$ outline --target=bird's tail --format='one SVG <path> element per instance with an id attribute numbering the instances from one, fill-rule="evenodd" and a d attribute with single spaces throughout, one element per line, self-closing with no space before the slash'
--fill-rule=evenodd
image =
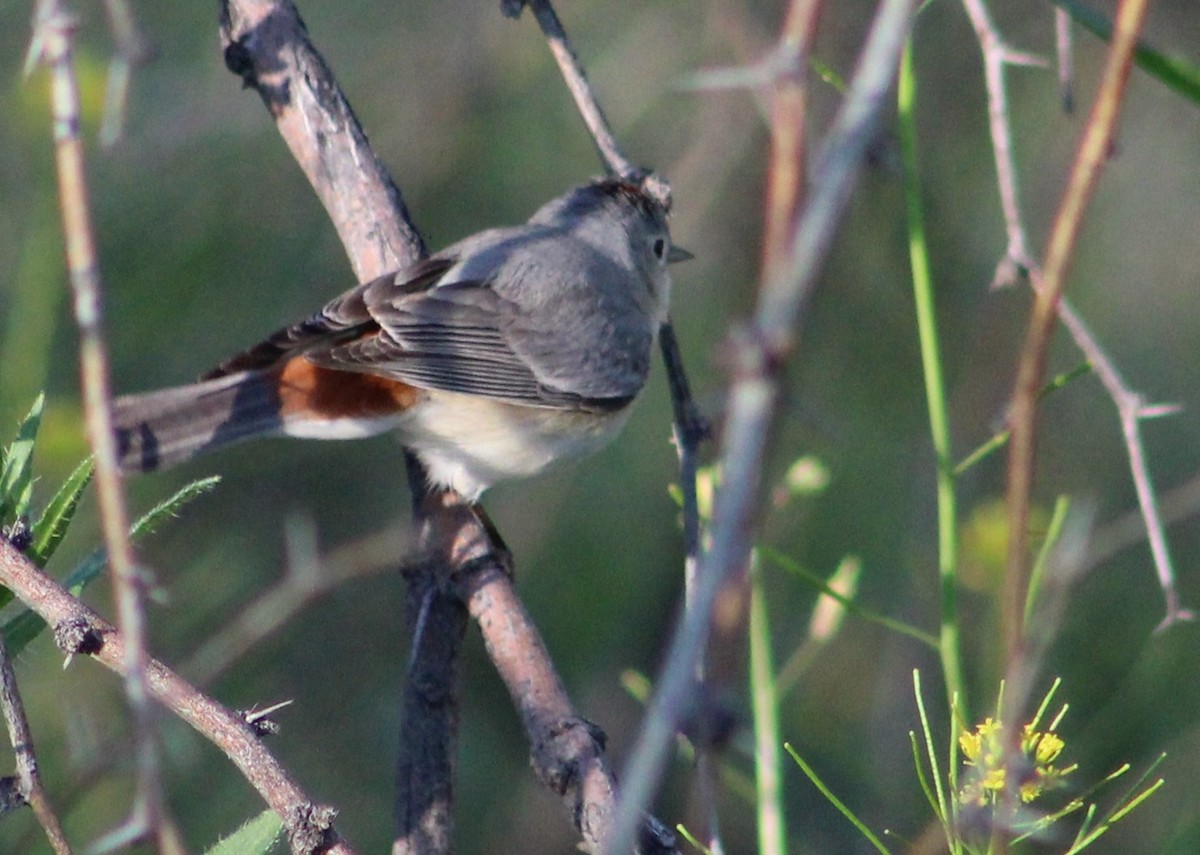
<path id="1" fill-rule="evenodd" d="M 254 436 L 277 434 L 283 427 L 277 372 L 260 370 L 239 372 L 185 386 L 116 398 L 113 410 L 119 464 L 125 471 L 151 471 L 180 463 L 204 451 L 217 448 Z"/>

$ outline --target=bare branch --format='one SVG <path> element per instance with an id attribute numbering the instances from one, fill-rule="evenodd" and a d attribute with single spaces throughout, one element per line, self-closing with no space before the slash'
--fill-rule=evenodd
<path id="1" fill-rule="evenodd" d="M 983 56 L 990 130 L 995 160 L 1000 198 L 1007 234 L 1007 247 L 994 275 L 992 288 L 1013 283 L 1021 271 L 1032 268 L 1034 263 L 1022 221 L 1011 134 L 1008 124 L 1007 90 L 1004 71 L 1011 50 L 1000 37 L 983 0 L 964 0 L 964 5 L 977 35 Z"/>
<path id="2" fill-rule="evenodd" d="M 480 627 L 487 650 L 520 713 L 530 747 L 532 764 L 542 782 L 559 796 L 574 818 L 587 852 L 612 852 L 617 782 L 604 761 L 604 734 L 597 726 L 580 717 L 574 711 L 534 625 L 516 595 L 505 567 L 491 561 L 463 580 L 463 590 L 471 615 Z M 657 821 L 649 819 L 639 823 L 639 847 L 645 854 L 677 852 L 674 835 Z"/>
<path id="3" fill-rule="evenodd" d="M 408 263 L 424 252 L 391 179 L 375 157 L 327 67 L 307 39 L 292 4 L 283 0 L 227 0 L 223 8 L 222 28 L 227 64 L 261 95 L 288 144 L 330 214 L 360 279 L 374 276 Z M 414 632 L 414 657 L 406 683 L 405 716 L 398 767 L 396 852 L 448 852 L 451 817 L 453 752 L 457 718 L 455 690 L 456 653 L 463 629 L 461 605 L 446 595 L 450 578 L 461 586 L 508 558 L 502 542 L 478 509 L 466 505 L 456 496 L 429 489 L 424 472 L 410 454 L 407 462 L 414 495 L 414 515 L 425 560 L 408 573 L 410 623 Z M 589 802 L 600 788 L 589 788 L 572 804 L 585 806 L 574 814 L 586 839 L 593 832 L 584 830 L 612 812 Z M 525 649 L 522 659 L 539 658 L 538 667 L 554 674 L 544 650 L 538 645 Z M 475 616 L 486 636 L 495 616 L 482 608 Z M 535 758 L 555 744 L 540 737 L 533 743 Z M 514 695 L 523 714 L 537 702 Z M 571 55 L 559 28 L 559 51 Z M 490 590 L 498 583 L 492 574 L 484 587 Z M 539 770 L 555 765 L 537 762 Z"/>
<path id="4" fill-rule="evenodd" d="M 350 855 L 354 850 L 338 838 L 331 824 L 335 811 L 310 800 L 261 743 L 251 726 L 241 717 L 201 693 L 160 662 L 150 659 L 145 670 L 149 696 L 186 722 L 228 756 L 269 805 L 284 819 L 293 852 L 299 855 L 322 852 Z M 87 608 L 6 541 L 0 538 L 0 583 L 12 590 L 53 628 L 60 646 L 70 654 L 90 656 L 110 670 L 122 673 L 128 654 L 123 635 L 91 609 Z"/>
<path id="5" fill-rule="evenodd" d="M 37 9 L 32 48 L 50 69 L 56 162 L 66 253 L 80 342 L 82 396 L 88 439 L 95 456 L 95 477 L 103 535 L 110 559 L 110 570 L 119 625 L 127 641 L 122 672 L 136 738 L 134 751 L 138 789 L 136 810 L 145 818 L 148 833 L 157 838 L 161 848 L 174 852 L 167 823 L 161 821 L 162 796 L 154 731 L 145 673 L 147 665 L 141 571 L 137 566 L 128 536 L 129 520 L 119 474 L 111 415 L 111 389 L 102 318 L 102 289 L 85 177 L 83 146 L 79 133 L 81 119 L 79 90 L 72 57 L 74 18 L 61 0 L 40 0 Z"/>
<path id="6" fill-rule="evenodd" d="M 1159 510 L 1156 492 L 1152 484 L 1141 435 L 1141 420 L 1163 414 L 1163 405 L 1149 406 L 1140 395 L 1128 386 L 1114 364 L 1069 302 L 1064 296 L 1058 308 L 1059 317 L 1089 361 L 1117 408 L 1139 505 L 1160 585 L 1166 599 L 1166 614 L 1159 626 L 1164 629 L 1177 621 L 1194 619 L 1193 612 L 1183 607 L 1175 583 L 1175 578 L 1164 526 Z"/>
<path id="7" fill-rule="evenodd" d="M 399 528 L 391 528 L 333 549 L 329 554 L 314 559 L 295 555 L 295 548 L 289 548 L 289 562 L 283 578 L 249 602 L 215 634 L 203 642 L 176 670 L 200 690 L 227 672 L 238 660 L 287 623 L 297 614 L 350 581 L 396 569 L 407 542 Z M 59 794 L 61 802 L 68 807 L 93 785 L 115 761 L 130 756 L 130 739 L 122 736 L 110 739 L 90 752 L 86 767 L 76 771 L 67 789 Z M 259 716 L 276 711 L 278 704 L 260 712 Z M 257 726 L 254 716 L 248 715 L 244 719 Z"/>
<path id="8" fill-rule="evenodd" d="M 812 191 L 797 224 L 786 263 L 764 281 L 753 326 L 732 342 L 733 376 L 721 455 L 725 474 L 715 500 L 711 548 L 704 558 L 693 607 L 674 636 L 663 673 L 625 776 L 612 854 L 629 852 L 638 817 L 657 786 L 673 735 L 693 692 L 696 657 L 707 639 L 711 609 L 718 591 L 745 566 L 768 430 L 775 413 L 778 397 L 778 369 L 793 345 L 799 318 L 822 265 L 840 215 L 844 209 L 893 82 L 913 11 L 910 0 L 885 0 L 880 4 L 847 96 L 826 139 L 815 170 Z"/>
<path id="9" fill-rule="evenodd" d="M 407 585 L 406 622 L 410 630 L 412 647 L 404 687 L 399 750 L 396 763 L 395 832 L 392 855 L 435 855 L 452 851 L 454 764 L 458 722 L 458 683 L 459 653 L 466 627 L 466 610 L 461 599 L 448 589 L 455 569 L 465 569 L 460 561 L 491 554 L 489 533 L 480 530 L 478 520 L 455 494 L 430 490 L 424 470 L 411 452 L 405 456 L 413 498 L 413 515 L 417 536 L 417 557 L 409 561 L 404 572 Z M 464 556 L 457 544 L 471 543 Z"/>
<path id="10" fill-rule="evenodd" d="M 642 171 L 633 165 L 621 152 L 612 129 L 602 111 L 564 28 L 549 0 L 502 0 L 502 12 L 511 17 L 518 17 L 524 5 L 530 6 L 558 64 L 569 91 L 606 167 L 612 174 L 624 178 L 633 178 L 641 175 Z"/>
<path id="11" fill-rule="evenodd" d="M 71 850 L 56 814 L 42 785 L 33 738 L 18 689 L 15 676 L 2 633 L 0 633 L 0 704 L 14 751 L 19 782 L 20 794 L 32 808 L 45 833 L 47 839 L 56 855 L 70 855 Z"/>
<path id="12" fill-rule="evenodd" d="M 1140 432 L 1140 422 L 1151 410 L 1123 379 L 1112 358 L 1066 297 L 1062 297 L 1058 307 L 1059 316 L 1075 343 L 1102 382 L 1117 408 L 1145 531 L 1150 541 L 1155 568 L 1168 605 L 1162 626 L 1192 616 L 1180 603 L 1164 528 L 1160 519 Z M 989 125 L 1008 242 L 1006 252 L 998 266 L 993 284 L 1008 284 L 1020 270 L 1026 271 L 1033 288 L 1040 288 L 1043 276 L 1041 268 L 1029 253 L 1027 233 L 1018 199 L 1016 174 L 1003 71 L 1004 57 L 1007 50 L 981 0 L 963 0 L 976 29 L 984 59 L 989 106 Z M 1056 29 L 1061 83 L 1069 88 L 1070 44 L 1069 20 L 1065 24 L 1062 10 L 1056 10 Z M 1064 107 L 1068 108 L 1070 89 L 1064 90 Z"/>
<path id="13" fill-rule="evenodd" d="M 364 281 L 407 266 L 425 254 L 424 242 L 411 222 L 398 188 L 372 149 L 363 130 L 325 62 L 311 44 L 292 0 L 221 0 L 221 34 L 226 66 L 249 87 L 256 90 L 275 120 L 279 132 L 329 214 L 357 277 Z"/>
<path id="14" fill-rule="evenodd" d="M 1023 619 L 1028 582 L 1027 527 L 1033 482 L 1037 396 L 1044 372 L 1046 355 L 1084 213 L 1100 173 L 1108 157 L 1138 35 L 1146 10 L 1146 0 L 1122 0 L 1117 12 L 1111 46 L 1103 77 L 1051 233 L 1025 342 L 1021 354 L 1010 414 L 1012 434 L 1009 449 L 1006 506 L 1008 510 L 1009 543 L 1002 602 L 1006 658 L 1012 663 L 1018 656 L 1022 645 Z M 1169 594 L 1167 622 L 1180 618 L 1177 601 Z M 1131 447 L 1131 464 L 1137 467 L 1143 464 L 1140 443 Z M 1152 498 L 1148 476 L 1142 469 L 1147 495 Z M 1127 442 L 1137 439 L 1136 431 L 1126 431 Z"/>
<path id="15" fill-rule="evenodd" d="M 127 0 L 103 0 L 115 46 L 114 55 L 110 58 L 108 82 L 99 136 L 102 145 L 111 146 L 119 140 L 123 129 L 129 87 L 133 70 L 152 57 L 153 49 L 142 33 Z"/>

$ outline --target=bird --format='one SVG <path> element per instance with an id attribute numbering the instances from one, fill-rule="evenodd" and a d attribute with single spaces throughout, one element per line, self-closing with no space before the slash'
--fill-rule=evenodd
<path id="1" fill-rule="evenodd" d="M 399 270 L 353 287 L 301 322 L 281 328 L 261 342 L 229 358 L 191 384 L 113 399 L 113 417 L 120 467 L 127 472 L 152 471 L 187 461 L 200 453 L 259 436 L 348 440 L 393 431 L 423 466 L 432 487 L 452 489 L 471 503 L 495 482 L 535 476 L 557 461 L 591 454 L 611 441 L 628 419 L 631 405 L 647 381 L 654 342 L 669 313 L 670 265 L 693 256 L 670 241 L 667 206 L 639 180 L 606 177 L 578 186 L 540 207 L 524 225 L 484 230 Z"/>

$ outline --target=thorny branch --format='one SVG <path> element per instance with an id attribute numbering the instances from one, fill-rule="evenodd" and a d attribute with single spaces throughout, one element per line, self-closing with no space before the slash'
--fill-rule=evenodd
<path id="1" fill-rule="evenodd" d="M 583 68 L 562 24 L 549 0 L 501 0 L 501 10 L 509 17 L 518 17 L 525 6 L 529 6 L 545 36 L 569 91 L 604 163 L 611 173 L 622 178 L 640 177 L 641 172 L 620 150 L 615 136 L 588 82 Z"/>
<path id="2" fill-rule="evenodd" d="M 331 550 L 328 554 L 317 556 L 306 521 L 289 525 L 287 547 L 287 566 L 283 577 L 248 603 L 215 634 L 203 642 L 176 670 L 195 687 L 203 689 L 215 681 L 243 656 L 285 625 L 297 614 L 351 581 L 396 570 L 397 558 L 407 543 L 399 528 L 391 528 Z M 90 751 L 86 764 L 73 775 L 70 787 L 59 794 L 66 810 L 116 761 L 129 755 L 129 739 L 118 736 Z"/>
<path id="3" fill-rule="evenodd" d="M 135 767 L 137 771 L 137 799 L 130 827 L 133 834 L 155 837 L 161 849 L 177 850 L 170 824 L 162 813 L 162 795 L 154 727 L 145 673 L 148 664 L 142 591 L 143 581 L 128 538 L 129 522 L 116 457 L 110 407 L 111 390 L 102 317 L 102 290 L 86 182 L 83 147 L 79 132 L 81 119 L 79 90 L 72 57 L 73 16 L 62 0 L 41 0 L 37 7 L 29 62 L 44 62 L 50 70 L 56 163 L 63 227 L 76 322 L 79 330 L 82 395 L 88 440 L 95 456 L 95 477 L 103 535 L 108 552 L 118 623 L 127 642 L 121 671 L 133 722 Z"/>
<path id="4" fill-rule="evenodd" d="M 815 166 L 811 191 L 796 226 L 786 263 L 764 280 L 753 325 L 732 342 L 732 378 L 721 458 L 724 477 L 714 501 L 711 547 L 702 560 L 701 581 L 693 605 L 676 634 L 623 783 L 613 854 L 628 852 L 640 812 L 656 789 L 675 730 L 690 698 L 696 658 L 708 635 L 710 609 L 720 588 L 744 567 L 748 552 L 762 460 L 778 400 L 779 367 L 794 346 L 799 318 L 815 283 L 840 216 L 845 207 L 896 74 L 900 53 L 908 32 L 913 6 L 909 0 L 881 1 L 847 95 L 828 134 Z"/>
<path id="5" fill-rule="evenodd" d="M 1162 628 L 1192 615 L 1180 602 L 1167 541 L 1149 471 L 1140 430 L 1140 421 L 1172 412 L 1171 406 L 1147 404 L 1139 393 L 1129 387 L 1108 353 L 1066 297 L 1060 297 L 1057 307 L 1058 317 L 1100 380 L 1117 408 L 1144 527 L 1167 606 Z M 1019 195 L 1008 110 L 1004 67 L 1010 64 L 1030 64 L 1030 56 L 1007 47 L 982 0 L 963 0 L 977 35 L 983 56 L 989 108 L 989 127 L 1008 242 L 1006 251 L 997 268 L 993 285 L 1007 285 L 1024 270 L 1037 293 L 1044 287 L 1045 274 L 1030 251 Z M 1070 32 L 1063 15 L 1056 14 L 1056 41 L 1064 103 L 1069 106 Z"/>
<path id="6" fill-rule="evenodd" d="M 99 135 L 101 144 L 107 146 L 115 144 L 121 136 L 129 88 L 133 70 L 151 57 L 153 50 L 140 30 L 128 0 L 104 0 L 104 6 L 113 38 L 115 51 L 110 61 L 103 116 Z"/>
<path id="7" fill-rule="evenodd" d="M 1134 47 L 1147 8 L 1147 0 L 1122 0 L 1118 9 L 1108 58 L 1089 120 L 1085 128 L 1064 195 L 1051 230 L 1040 285 L 1036 290 L 1033 310 L 1021 355 L 1012 401 L 1006 506 L 1008 515 L 1008 551 L 1001 606 L 1005 635 L 1006 660 L 1011 666 L 1020 661 L 1025 642 L 1024 616 L 1029 570 L 1027 526 L 1033 479 L 1038 386 L 1042 381 L 1047 351 L 1070 263 L 1076 245 L 1084 213 L 1109 152 L 1132 61 Z M 1014 714 L 1002 717 L 1015 721 Z"/>
<path id="8" fill-rule="evenodd" d="M 30 805 L 50 844 L 56 855 L 70 855 L 70 847 L 66 839 L 57 816 L 43 787 L 39 770 L 34 742 L 17 685 L 15 675 L 2 633 L 0 633 L 0 705 L 14 751 L 20 796 Z"/>
<path id="9" fill-rule="evenodd" d="M 338 839 L 331 822 L 336 812 L 309 799 L 265 748 L 256 733 L 244 719 L 205 696 L 157 660 L 148 659 L 145 675 L 148 694 L 216 745 L 236 765 L 264 799 L 284 820 L 293 852 L 302 855 L 319 852 L 352 855 L 353 849 Z M 88 656 L 118 674 L 125 668 L 127 643 L 122 634 L 43 572 L 5 540 L 0 537 L 0 582 L 26 603 L 53 628 L 58 645 L 69 655 Z"/>

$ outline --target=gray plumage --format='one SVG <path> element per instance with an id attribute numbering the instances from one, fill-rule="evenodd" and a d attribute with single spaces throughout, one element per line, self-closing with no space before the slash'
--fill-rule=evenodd
<path id="1" fill-rule="evenodd" d="M 291 433 L 266 377 L 296 355 L 322 368 L 382 376 L 433 393 L 455 393 L 523 408 L 602 415 L 622 410 L 646 383 L 655 334 L 666 318 L 669 295 L 668 263 L 682 254 L 671 247 L 664 209 L 633 185 L 609 178 L 579 187 L 545 205 L 523 226 L 481 232 L 403 270 L 361 285 L 338 297 L 305 321 L 283 328 L 258 345 L 224 362 L 191 387 L 117 399 L 116 418 L 127 468 L 154 468 L 183 459 L 196 451 L 260 433 Z M 419 451 L 423 437 L 410 435 L 401 421 L 402 439 Z M 145 455 L 147 443 L 157 444 L 158 458 Z M 321 436 L 319 430 L 304 428 L 302 435 Z"/>

